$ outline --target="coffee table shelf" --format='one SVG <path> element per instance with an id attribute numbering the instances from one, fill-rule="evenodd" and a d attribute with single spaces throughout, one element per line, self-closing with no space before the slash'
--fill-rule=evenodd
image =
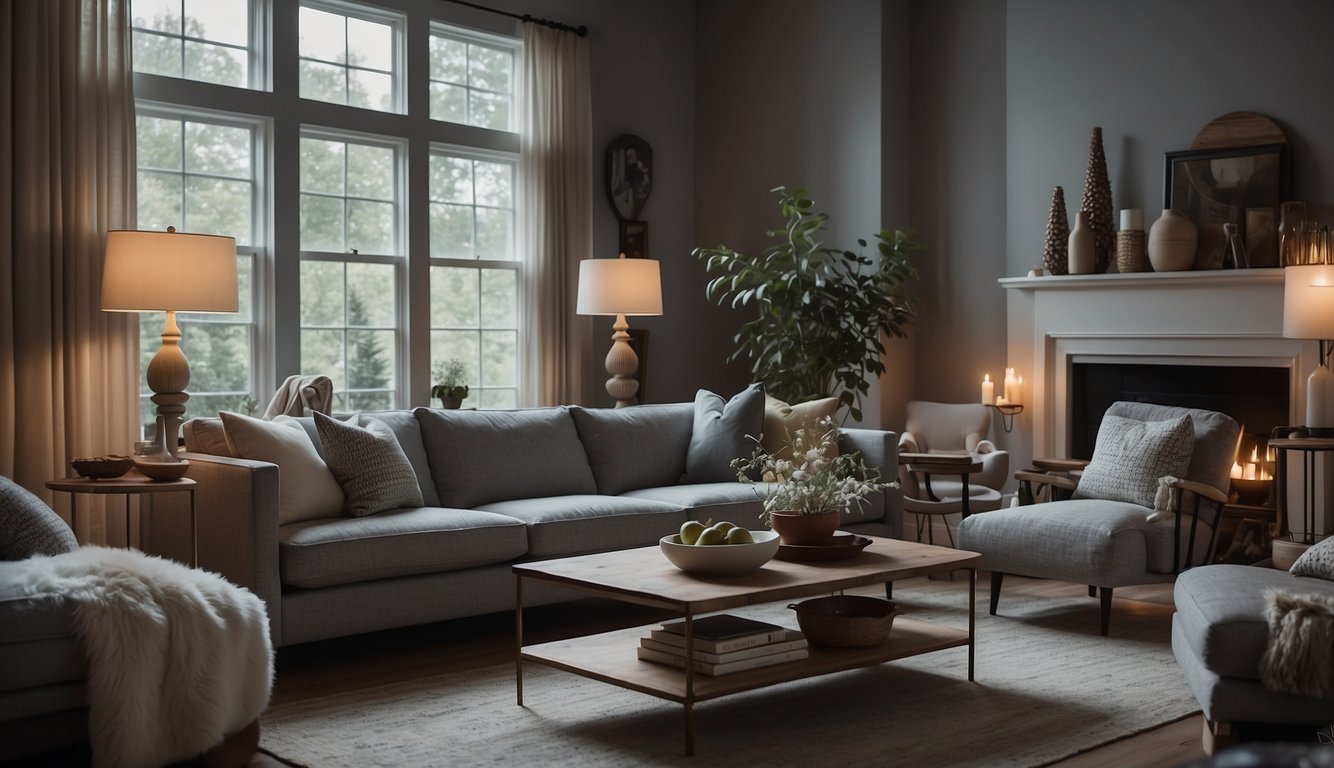
<path id="1" fill-rule="evenodd" d="M 523 706 L 523 662 L 533 662 L 684 704 L 686 754 L 694 754 L 693 703 L 799 679 L 868 666 L 950 648 L 966 648 L 968 679 L 974 680 L 975 621 L 977 553 L 871 536 L 871 542 L 859 555 L 844 561 L 810 563 L 772 560 L 757 572 L 733 577 L 692 577 L 670 565 L 657 546 L 514 565 L 516 581 L 516 700 Z M 635 649 L 651 627 L 638 627 L 528 646 L 524 644 L 523 603 L 525 579 L 560 586 L 620 601 L 674 611 L 686 617 L 686 656 L 694 646 L 690 628 L 697 616 L 739 607 L 786 600 L 955 570 L 968 571 L 968 628 L 957 628 L 899 617 L 885 643 L 858 649 L 811 649 L 809 658 L 715 677 L 638 659 Z"/>

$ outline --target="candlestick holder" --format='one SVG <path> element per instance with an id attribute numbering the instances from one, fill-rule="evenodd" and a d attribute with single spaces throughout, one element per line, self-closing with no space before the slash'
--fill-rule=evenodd
<path id="1" fill-rule="evenodd" d="M 994 409 L 1001 414 L 1003 430 L 1007 433 L 1012 432 L 1014 417 L 1018 414 L 1022 413 L 1024 409 L 1023 404 L 1007 403 L 1000 404 L 991 404 L 987 406 Z"/>

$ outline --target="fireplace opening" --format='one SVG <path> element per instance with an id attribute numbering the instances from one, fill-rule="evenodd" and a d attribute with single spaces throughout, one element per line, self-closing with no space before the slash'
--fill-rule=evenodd
<path id="1" fill-rule="evenodd" d="M 1113 363 L 1076 363 L 1072 372 L 1070 435 L 1071 457 L 1091 459 L 1100 421 L 1107 408 L 1115 401 L 1143 402 L 1216 411 L 1228 414 L 1242 426 L 1242 433 L 1238 456 L 1245 457 L 1257 448 L 1264 455 L 1266 442 L 1273 427 L 1287 425 L 1289 418 L 1289 369 L 1280 367 Z"/>

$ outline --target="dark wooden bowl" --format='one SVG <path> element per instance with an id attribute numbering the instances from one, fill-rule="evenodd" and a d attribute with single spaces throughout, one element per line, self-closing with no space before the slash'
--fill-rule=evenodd
<path id="1" fill-rule="evenodd" d="M 109 479 L 122 476 L 134 465 L 131 458 L 124 456 L 103 456 L 105 457 L 75 459 L 71 463 L 71 467 L 79 476 L 90 479 Z"/>

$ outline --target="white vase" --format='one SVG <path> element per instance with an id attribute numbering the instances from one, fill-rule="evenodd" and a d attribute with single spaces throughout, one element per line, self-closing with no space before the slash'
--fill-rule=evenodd
<path id="1" fill-rule="evenodd" d="M 1068 256 L 1069 274 L 1090 274 L 1094 272 L 1095 262 L 1095 255 L 1094 251 L 1095 241 L 1094 235 L 1088 224 L 1086 210 L 1077 211 L 1075 226 L 1071 231 L 1068 240 Z"/>
<path id="2" fill-rule="evenodd" d="M 1194 222 L 1176 209 L 1165 209 L 1162 215 L 1151 227 L 1148 240 L 1148 250 L 1149 260 L 1155 272 L 1192 270 L 1195 261 L 1198 232 Z"/>
<path id="3" fill-rule="evenodd" d="M 1316 367 L 1309 376 L 1307 381 L 1305 426 L 1319 428 L 1334 427 L 1334 375 L 1328 367 L 1322 365 Z"/>

